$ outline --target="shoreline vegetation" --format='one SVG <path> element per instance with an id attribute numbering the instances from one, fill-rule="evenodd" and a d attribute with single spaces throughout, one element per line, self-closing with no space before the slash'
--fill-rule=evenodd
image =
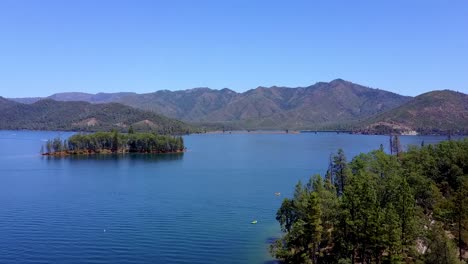
<path id="1" fill-rule="evenodd" d="M 292 198 L 285 198 L 275 216 L 280 225 L 283 235 L 272 244 L 270 250 L 272 256 L 284 263 L 369 263 L 460 264 L 468 261 L 468 139 L 443 141 L 435 145 L 410 146 L 406 152 L 402 151 L 398 136 L 393 136 L 390 141 L 390 154 L 385 153 L 381 144 L 380 149 L 366 154 L 362 153 L 348 162 L 342 149 L 330 157 L 328 169 L 324 176 L 314 174 L 306 184 L 298 182 Z"/>
<path id="2" fill-rule="evenodd" d="M 306 133 L 308 134 L 331 133 L 342 134 L 365 135 L 394 136 L 396 135 L 401 136 L 445 136 L 449 139 L 453 136 L 459 137 L 457 136 L 465 137 L 468 133 L 462 133 L 459 131 L 439 131 L 431 133 L 421 133 L 417 131 L 394 131 L 390 130 L 374 132 L 367 131 L 361 130 L 316 130 L 290 130 L 286 129 L 282 130 L 257 130 L 253 129 L 249 130 L 245 129 L 245 130 L 239 129 L 241 130 L 206 130 L 201 133 L 196 134 L 205 134 L 209 135 L 216 134 L 263 134 L 267 135 L 272 134 L 302 134 Z"/>
<path id="3" fill-rule="evenodd" d="M 120 133 L 116 131 L 108 132 L 98 132 L 90 134 L 77 134 L 72 136 L 66 140 L 59 138 L 49 140 L 41 148 L 41 154 L 44 156 L 57 156 L 82 155 L 107 154 L 120 154 L 131 153 L 152 154 L 175 153 L 181 153 L 186 150 L 182 136 L 175 136 L 161 135 L 154 133 L 135 133 L 131 128 L 128 133 Z"/>

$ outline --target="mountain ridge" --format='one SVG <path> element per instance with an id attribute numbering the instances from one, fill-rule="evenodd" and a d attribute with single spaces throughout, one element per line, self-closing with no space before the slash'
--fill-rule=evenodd
<path id="1" fill-rule="evenodd" d="M 352 123 L 381 111 L 387 110 L 400 105 L 411 98 L 394 93 L 364 86 L 340 79 L 336 79 L 329 82 L 318 82 L 310 86 L 292 88 L 283 86 L 259 87 L 240 93 L 226 88 L 219 90 L 202 87 L 176 91 L 160 90 L 155 92 L 142 94 L 130 93 L 121 93 L 77 94 L 69 93 L 55 94 L 49 97 L 58 100 L 68 100 L 80 97 L 91 103 L 99 103 L 118 102 L 132 107 L 155 112 L 170 117 L 193 123 L 214 124 L 233 129 L 316 129 L 346 122 Z"/>
<path id="2" fill-rule="evenodd" d="M 24 104 L 8 100 L 0 97 L 0 129 L 16 129 L 78 131 L 108 131 L 114 129 L 122 131 L 127 131 L 131 125 L 138 131 L 154 131 L 163 134 L 182 134 L 197 131 L 193 127 L 180 121 L 168 118 L 154 113 L 132 108 L 118 103 L 92 104 L 88 102 L 78 101 L 72 101 L 62 102 L 49 99 L 44 99 L 31 104 Z"/>
<path id="3" fill-rule="evenodd" d="M 373 134 L 416 131 L 423 133 L 445 133 L 449 130 L 458 131 L 466 131 L 468 109 L 462 106 L 468 103 L 459 100 L 467 95 L 462 93 L 453 96 L 454 91 L 433 91 L 414 97 L 404 96 L 376 88 L 372 88 L 340 79 L 336 79 L 329 82 L 318 82 L 310 86 L 292 88 L 283 86 L 258 87 L 242 92 L 236 92 L 227 88 L 219 90 L 202 87 L 176 91 L 160 90 L 155 92 L 140 94 L 130 92 L 89 94 L 83 93 L 59 93 L 49 97 L 65 101 L 79 98 L 87 100 L 93 104 L 115 102 L 146 111 L 150 111 L 186 122 L 203 126 L 209 129 L 223 129 L 227 130 L 242 129 L 273 129 L 306 130 L 353 130 L 357 132 Z M 441 100 L 436 98 L 439 93 L 445 94 L 442 98 L 444 103 L 440 105 Z M 417 123 L 416 117 L 427 121 Z M 450 111 L 457 113 L 451 120 Z M 429 112 L 423 112 L 432 106 Z M 430 111 L 433 117 L 428 116 Z"/>

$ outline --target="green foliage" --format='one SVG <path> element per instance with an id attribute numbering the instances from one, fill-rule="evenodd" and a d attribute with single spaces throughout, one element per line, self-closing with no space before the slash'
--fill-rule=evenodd
<path id="1" fill-rule="evenodd" d="M 409 148 L 407 152 L 401 152 L 399 156 L 385 154 L 382 149 L 357 156 L 348 164 L 341 149 L 333 156 L 325 180 L 319 175 L 314 175 L 306 185 L 297 184 L 293 198 L 284 200 L 276 218 L 280 223 L 284 236 L 276 241 L 271 248 L 273 256 L 287 263 L 459 263 L 467 248 L 468 234 L 468 140 L 440 142 L 440 144 Z"/>
<path id="2" fill-rule="evenodd" d="M 271 250 L 275 256 L 287 262 L 296 263 L 316 263 L 320 253 L 318 250 L 321 242 L 321 236 L 323 231 L 322 220 L 322 213 L 320 203 L 320 198 L 317 192 L 312 191 L 304 186 L 299 182 L 296 188 L 295 197 L 292 203 L 285 199 L 282 207 L 276 217 L 281 224 L 283 230 L 289 230 L 281 242 L 279 239 L 275 244 L 272 245 Z M 288 214 L 294 210 L 294 214 Z"/>
<path id="3" fill-rule="evenodd" d="M 62 102 L 46 99 L 29 105 L 17 103 L 6 100 L 0 100 L 0 129 L 18 129 L 41 130 L 78 131 L 85 131 L 89 132 L 100 131 L 109 131 L 113 129 L 123 132 L 130 130 L 138 131 L 142 132 L 155 131 L 159 134 L 184 134 L 198 132 L 199 130 L 190 125 L 177 120 L 171 119 L 152 112 L 145 111 L 116 103 L 100 104 L 92 104 L 84 102 Z"/>
<path id="4" fill-rule="evenodd" d="M 329 171 L 332 181 L 334 182 L 337 193 L 337 194 L 341 196 L 344 192 L 344 187 L 345 187 L 349 172 L 347 166 L 346 158 L 342 149 L 339 149 L 337 154 L 333 156 L 333 161 L 330 167 L 332 169 Z"/>
<path id="5" fill-rule="evenodd" d="M 428 241 L 428 250 L 427 254 L 423 257 L 425 264 L 461 264 L 461 261 L 457 260 L 456 253 L 457 250 L 453 242 L 448 237 L 441 225 L 435 224 L 430 230 L 427 237 Z"/>
<path id="6" fill-rule="evenodd" d="M 182 136 L 170 136 L 160 135 L 153 133 L 142 133 L 122 134 L 116 131 L 111 132 L 97 132 L 93 134 L 77 134 L 72 136 L 66 141 L 61 141 L 59 137 L 53 140 L 49 140 L 46 144 L 47 153 L 51 154 L 55 153 L 64 152 L 67 154 L 106 153 L 134 153 L 163 153 L 184 151 L 184 144 Z"/>
<path id="7" fill-rule="evenodd" d="M 397 135 L 394 135 L 390 136 L 390 148 L 391 154 L 395 154 L 395 155 L 399 156 L 400 152 L 401 154 L 402 149 L 399 136 Z"/>

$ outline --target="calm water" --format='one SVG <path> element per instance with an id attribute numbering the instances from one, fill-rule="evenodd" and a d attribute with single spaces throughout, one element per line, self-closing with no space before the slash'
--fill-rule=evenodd
<path id="1" fill-rule="evenodd" d="M 279 228 L 275 220 L 275 213 L 283 198 L 291 195 L 294 185 L 299 179 L 306 181 L 311 174 L 325 172 L 330 153 L 342 147 L 349 158 L 359 153 L 377 149 L 380 144 L 388 145 L 388 137 L 326 134 L 270 135 L 192 135 L 184 138 L 189 152 L 179 155 L 139 155 L 69 158 L 58 159 L 41 157 L 38 153 L 43 140 L 58 136 L 58 132 L 0 131 L 0 263 L 261 263 L 266 263 L 271 260 L 268 254 L 268 242 L 279 234 Z M 408 137 L 401 138 L 403 144 L 420 144 L 423 139 L 426 144 L 444 139 L 439 137 Z M 257 225 L 249 224 L 254 219 L 259 220 Z M 274 192 L 281 192 L 281 197 L 275 197 Z M 62 139 L 71 133 L 61 133 Z"/>

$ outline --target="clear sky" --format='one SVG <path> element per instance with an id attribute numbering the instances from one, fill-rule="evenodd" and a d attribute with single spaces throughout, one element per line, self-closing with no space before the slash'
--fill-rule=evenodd
<path id="1" fill-rule="evenodd" d="M 338 78 L 407 95 L 415 95 L 435 89 L 450 89 L 468 93 L 468 1 L 393 0 L 389 1 L 329 0 L 282 1 L 266 0 L 206 0 L 126 1 L 84 0 L 72 1 L 0 0 L 0 96 L 9 97 L 44 96 L 64 91 L 101 92 L 132 91 L 141 93 L 164 89 L 177 90 L 198 87 L 222 88 L 227 87 L 237 91 L 243 91 L 260 86 L 306 86 L 319 81 L 328 81 Z"/>

